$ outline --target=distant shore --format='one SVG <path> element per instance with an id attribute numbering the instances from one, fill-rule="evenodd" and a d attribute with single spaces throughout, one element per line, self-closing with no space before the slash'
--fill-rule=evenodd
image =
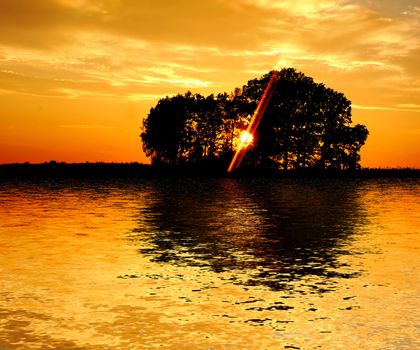
<path id="1" fill-rule="evenodd" d="M 322 178 L 360 178 L 420 178 L 420 169 L 404 168 L 363 168 L 359 170 L 348 171 L 326 170 L 317 170 L 311 169 L 307 170 L 269 171 L 264 171 L 252 169 L 242 169 L 232 174 L 228 174 L 224 171 L 213 167 L 202 168 L 186 167 L 160 167 L 147 164 L 136 163 L 68 163 L 51 161 L 51 162 L 36 164 L 28 163 L 0 164 L 0 178 L 112 178 L 153 178 L 176 177 L 231 177 L 235 178 L 242 177 L 248 177 L 295 178 L 305 177 Z"/>

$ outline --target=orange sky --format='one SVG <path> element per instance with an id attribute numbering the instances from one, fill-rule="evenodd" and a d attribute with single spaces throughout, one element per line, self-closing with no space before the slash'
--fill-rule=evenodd
<path id="1" fill-rule="evenodd" d="M 205 94 L 230 91 L 274 68 L 293 67 L 343 93 L 353 102 L 353 121 L 367 125 L 370 133 L 367 143 L 362 149 L 362 165 L 373 167 L 420 167 L 420 8 L 416 0 L 374 0 L 370 1 L 292 0 L 279 1 L 267 0 L 137 0 L 0 0 L 0 163 L 57 161 L 76 162 L 93 161 L 146 162 L 139 138 L 141 121 L 160 98 L 189 90 Z"/>

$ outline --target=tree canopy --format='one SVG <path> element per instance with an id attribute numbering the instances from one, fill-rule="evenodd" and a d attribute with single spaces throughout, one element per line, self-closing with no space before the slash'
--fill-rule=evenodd
<path id="1" fill-rule="evenodd" d="M 341 93 L 337 92 L 290 68 L 282 70 L 275 90 L 243 162 L 244 167 L 267 169 L 334 169 L 343 170 L 360 168 L 360 150 L 368 136 L 367 127 L 359 124 L 352 126 L 351 113 L 351 102 Z M 271 72 L 259 78 L 251 80 L 241 88 L 236 88 L 231 94 L 223 93 L 206 96 L 189 92 L 171 97 L 162 98 L 143 121 L 143 130 L 140 136 L 146 156 L 151 158 L 152 164 L 185 165 L 203 166 L 210 163 L 222 167 L 226 167 L 238 145 L 241 132 L 245 130 L 270 78 Z"/>

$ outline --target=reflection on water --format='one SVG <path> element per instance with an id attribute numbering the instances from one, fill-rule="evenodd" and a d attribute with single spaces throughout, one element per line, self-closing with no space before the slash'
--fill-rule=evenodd
<path id="1" fill-rule="evenodd" d="M 206 180 L 168 179 L 164 180 L 73 180 L 3 181 L 0 186 L 0 349 L 218 349 L 354 349 L 418 349 L 418 294 L 420 184 L 419 180 L 278 180 L 222 179 Z"/>
<path id="2" fill-rule="evenodd" d="M 265 285 L 274 290 L 285 289 L 296 289 L 293 283 L 305 277 L 312 277 L 311 288 L 316 291 L 325 291 L 332 288 L 336 278 L 349 278 L 358 272 L 346 270 L 346 265 L 337 261 L 337 255 L 346 254 L 346 246 L 355 234 L 360 234 L 366 218 L 359 202 L 358 184 L 347 185 L 343 182 L 252 180 L 237 180 L 225 179 L 205 182 L 183 180 L 166 182 L 152 188 L 147 199 L 148 211 L 139 213 L 139 226 L 135 231 L 139 235 L 131 235 L 131 239 L 140 239 L 148 245 L 140 249 L 141 253 L 150 255 L 153 261 L 197 266 L 217 272 L 233 270 L 247 272 L 245 281 L 233 275 L 233 282 L 249 285 Z"/>

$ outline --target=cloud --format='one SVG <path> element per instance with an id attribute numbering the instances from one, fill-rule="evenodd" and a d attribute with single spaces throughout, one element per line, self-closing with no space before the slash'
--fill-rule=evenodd
<path id="1" fill-rule="evenodd" d="M 137 102 L 142 101 L 157 101 L 161 98 L 166 95 L 171 95 L 170 93 L 168 94 L 148 94 L 140 93 L 138 94 L 130 94 L 126 97 L 131 101 Z"/>
<path id="2" fill-rule="evenodd" d="M 0 41 L 4 44 L 20 47 L 45 48 L 50 48 L 67 44 L 74 40 L 76 27 L 83 28 L 89 27 L 89 13 L 79 11 L 76 9 L 64 6 L 58 2 L 53 0 L 34 1 L 28 0 L 15 1 L 11 0 L 5 0 L 0 2 Z"/>
<path id="3" fill-rule="evenodd" d="M 416 104 L 400 104 L 396 106 L 403 109 L 409 108 L 407 109 L 419 109 L 420 111 L 420 105 Z"/>
<path id="4" fill-rule="evenodd" d="M 199 1 L 103 0 L 68 0 L 22 1 L 4 0 L 0 2 L 0 64 L 6 79 L 1 89 L 64 98 L 81 98 L 85 96 L 122 97 L 132 100 L 134 96 L 153 96 L 160 93 L 175 93 L 180 90 L 191 89 L 213 92 L 234 87 L 273 68 L 295 67 L 305 72 L 319 70 L 340 74 L 342 78 L 355 80 L 372 89 L 387 87 L 396 91 L 412 91 L 414 104 L 420 69 L 417 63 L 420 50 L 419 14 L 416 6 L 408 6 L 392 17 L 385 15 L 381 10 L 386 1 L 373 6 L 361 1 L 305 0 L 288 1 L 248 0 L 229 2 L 218 0 Z"/>
<path id="5" fill-rule="evenodd" d="M 355 109 L 366 110 L 381 110 L 390 111 L 409 112 L 413 112 L 420 113 L 420 107 L 419 105 L 411 104 L 400 104 L 395 107 L 383 106 L 370 106 L 354 104 L 351 106 Z"/>
<path id="6" fill-rule="evenodd" d="M 247 3 L 235 4 L 219 0 L 212 0 L 193 2 L 188 0 L 166 1 L 134 0 L 118 1 L 81 1 L 75 2 L 47 0 L 43 1 L 20 0 L 22 1 L 4 0 L 0 4 L 0 40 L 5 44 L 32 47 L 56 47 L 68 44 L 76 40 L 79 33 L 92 32 L 98 32 L 152 42 L 181 43 L 192 44 L 200 46 L 249 47 L 255 47 L 258 43 L 261 31 L 268 18 L 273 15 L 269 10 L 257 7 Z"/>
<path id="7" fill-rule="evenodd" d="M 0 70 L 0 77 L 2 81 L 2 89 L 24 94 L 31 94 L 42 96 L 65 98 L 82 98 L 86 96 L 109 97 L 113 96 L 119 98 L 136 94 L 141 90 L 143 94 L 153 94 L 162 89 L 174 93 L 181 89 L 204 88 L 214 86 L 213 77 L 214 70 L 206 67 L 194 66 L 188 62 L 183 63 L 183 54 L 178 54 L 178 60 L 171 60 L 175 52 L 173 47 L 169 47 L 159 53 L 150 45 L 134 46 L 132 40 L 119 40 L 121 52 L 113 52 L 109 45 L 115 38 L 106 37 L 90 38 L 91 45 L 88 52 L 81 56 L 78 46 L 70 46 L 59 55 L 46 51 L 41 52 L 29 49 L 24 49 L 9 51 L 5 48 L 0 48 L 0 52 L 4 52 L 4 58 L 0 62 L 4 69 Z"/>

